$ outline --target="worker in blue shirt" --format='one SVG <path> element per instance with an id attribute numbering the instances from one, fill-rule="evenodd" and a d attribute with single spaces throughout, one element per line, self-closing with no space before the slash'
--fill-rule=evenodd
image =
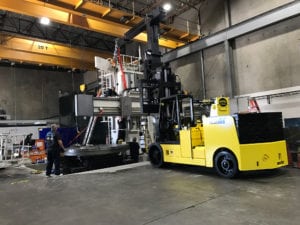
<path id="1" fill-rule="evenodd" d="M 60 175 L 60 153 L 64 153 L 64 147 L 60 133 L 57 131 L 58 127 L 55 123 L 51 125 L 51 129 L 46 135 L 46 142 L 47 158 L 46 176 L 51 178 L 51 173 L 53 165 L 54 164 L 55 165 L 55 169 L 54 174 L 56 175 Z"/>

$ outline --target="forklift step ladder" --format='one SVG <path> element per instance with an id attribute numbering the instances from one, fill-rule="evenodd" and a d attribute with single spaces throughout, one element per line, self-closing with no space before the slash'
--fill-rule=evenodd
<path id="1" fill-rule="evenodd" d="M 85 145 L 89 144 L 91 137 L 92 133 L 94 129 L 97 118 L 97 116 L 91 116 L 89 120 L 89 121 L 86 131 L 83 141 L 83 143 L 81 144 Z"/>
<path id="2" fill-rule="evenodd" d="M 101 109 L 98 114 L 99 115 L 95 115 L 90 117 L 88 125 L 86 129 L 85 135 L 83 140 L 82 145 L 86 145 L 90 143 L 90 141 L 95 125 L 98 118 L 99 116 L 100 118 L 103 112 Z"/>
<path id="3" fill-rule="evenodd" d="M 145 147 L 147 150 L 148 152 L 148 147 L 152 142 L 150 133 L 148 129 L 146 129 L 145 132 Z"/>
<path id="4" fill-rule="evenodd" d="M 102 93 L 104 94 L 115 85 L 114 73 L 109 71 L 99 70 L 97 72 L 98 78 L 98 82 L 100 85 L 101 90 L 102 88 Z M 100 97 L 99 95 L 98 97 Z"/>
<path id="5" fill-rule="evenodd" d="M 154 127 L 152 122 L 150 122 L 151 120 L 152 119 L 148 116 L 142 123 L 142 128 L 144 136 L 144 142 L 145 150 L 148 154 L 148 148 L 150 144 L 154 142 L 154 136 L 150 134 L 153 134 L 154 132 Z"/>

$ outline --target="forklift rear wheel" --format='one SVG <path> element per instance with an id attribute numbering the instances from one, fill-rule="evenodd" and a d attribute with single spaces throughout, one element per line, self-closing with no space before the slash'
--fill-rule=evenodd
<path id="1" fill-rule="evenodd" d="M 222 151 L 216 154 L 214 161 L 215 168 L 218 174 L 223 177 L 228 178 L 232 178 L 236 176 L 238 172 L 238 168 L 236 159 L 232 153 L 226 151 Z"/>
<path id="2" fill-rule="evenodd" d="M 161 149 L 159 149 L 159 148 L 155 146 L 156 147 L 152 147 L 149 151 L 149 157 L 150 161 L 153 166 L 158 168 L 161 167 L 162 167 L 163 163 L 163 157 Z"/>

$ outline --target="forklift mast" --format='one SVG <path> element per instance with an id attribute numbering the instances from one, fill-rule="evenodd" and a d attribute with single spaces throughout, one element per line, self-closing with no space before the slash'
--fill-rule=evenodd
<path id="1" fill-rule="evenodd" d="M 166 97 L 179 93 L 181 89 L 181 85 L 180 82 L 176 82 L 176 76 L 172 72 L 168 64 L 163 65 L 161 61 L 161 53 L 159 47 L 160 23 L 165 18 L 166 14 L 165 10 L 159 7 L 154 10 L 150 13 L 146 15 L 145 19 L 138 24 L 127 32 L 125 33 L 124 38 L 125 41 L 128 41 L 132 39 L 141 32 L 146 31 L 147 33 L 147 49 L 144 56 L 144 72 L 143 70 L 144 77 L 140 81 L 139 87 L 140 91 L 141 99 L 141 108 L 143 113 L 158 113 L 159 109 L 160 99 Z"/>

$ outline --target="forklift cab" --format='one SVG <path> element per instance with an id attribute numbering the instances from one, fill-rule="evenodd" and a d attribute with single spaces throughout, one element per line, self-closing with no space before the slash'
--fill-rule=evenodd
<path id="1" fill-rule="evenodd" d="M 161 98 L 160 102 L 159 111 L 159 126 L 158 141 L 165 143 L 179 143 L 179 131 L 183 129 L 187 129 L 190 127 L 195 125 L 194 120 L 193 101 L 193 97 L 189 95 L 184 95 L 181 94 L 177 95 L 173 95 L 165 98 Z"/>

